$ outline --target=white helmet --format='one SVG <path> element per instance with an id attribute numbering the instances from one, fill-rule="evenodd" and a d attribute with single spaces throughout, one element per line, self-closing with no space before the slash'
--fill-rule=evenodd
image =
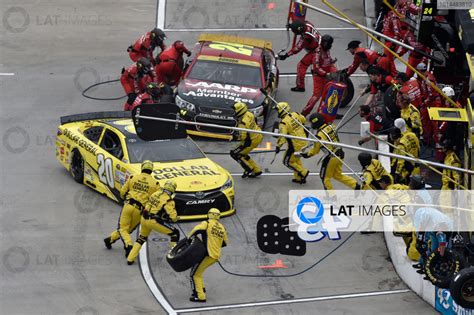
<path id="1" fill-rule="evenodd" d="M 405 132 L 406 130 L 406 123 L 404 119 L 403 118 L 399 118 L 394 121 L 394 126 L 399 129 L 400 129 L 401 132 Z"/>
<path id="2" fill-rule="evenodd" d="M 446 96 L 451 97 L 455 96 L 455 93 L 453 88 L 449 86 L 447 86 L 443 88 L 442 91 Z"/>

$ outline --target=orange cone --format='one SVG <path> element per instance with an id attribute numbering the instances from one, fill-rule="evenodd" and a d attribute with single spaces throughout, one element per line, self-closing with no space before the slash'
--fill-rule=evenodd
<path id="1" fill-rule="evenodd" d="M 285 269 L 289 267 L 287 266 L 283 263 L 281 259 L 276 259 L 275 263 L 272 265 L 262 266 L 258 266 L 258 268 L 263 269 Z"/>

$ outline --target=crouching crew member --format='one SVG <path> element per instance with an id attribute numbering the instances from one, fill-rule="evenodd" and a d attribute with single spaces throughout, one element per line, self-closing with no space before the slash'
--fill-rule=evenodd
<path id="1" fill-rule="evenodd" d="M 309 174 L 309 170 L 305 169 L 300 158 L 294 154 L 299 151 L 304 147 L 307 146 L 308 142 L 304 140 L 299 140 L 282 137 L 280 137 L 277 142 L 276 151 L 277 155 L 280 151 L 282 146 L 286 143 L 288 144 L 288 148 L 285 153 L 283 164 L 295 172 L 292 182 L 303 184 L 306 183 L 306 179 Z M 306 134 L 303 127 L 306 120 L 305 117 L 298 113 L 294 112 L 289 113 L 291 109 L 289 104 L 285 102 L 281 102 L 277 104 L 277 107 L 278 116 L 281 120 L 279 124 L 279 131 L 281 134 L 301 137 L 306 138 Z"/>
<path id="2" fill-rule="evenodd" d="M 262 174 L 261 168 L 257 164 L 250 156 L 249 153 L 259 145 L 263 138 L 263 134 L 252 133 L 245 131 L 240 131 L 238 135 L 238 140 L 240 141 L 240 145 L 236 148 L 230 151 L 230 156 L 240 164 L 244 168 L 243 178 L 248 177 L 253 178 Z M 261 130 L 257 124 L 254 115 L 250 112 L 249 112 L 246 104 L 241 102 L 236 102 L 233 106 L 238 123 L 237 127 L 242 128 L 259 131 Z"/>
<path id="3" fill-rule="evenodd" d="M 127 262 L 129 265 L 133 264 L 142 246 L 146 241 L 152 230 L 160 233 L 165 234 L 170 236 L 170 248 L 174 247 L 179 240 L 180 235 L 179 230 L 173 227 L 169 222 L 177 222 L 179 218 L 176 211 L 174 199 L 174 194 L 177 185 L 175 181 L 170 180 L 165 183 L 162 189 L 159 190 L 150 196 L 149 200 L 144 209 L 141 220 L 141 227 L 140 234 L 127 258 Z"/>
<path id="4" fill-rule="evenodd" d="M 189 236 L 190 237 L 194 235 L 200 235 L 203 242 L 206 246 L 207 254 L 201 262 L 192 267 L 190 277 L 191 285 L 193 292 L 189 301 L 196 302 L 206 302 L 206 296 L 204 286 L 203 274 L 205 270 L 218 261 L 221 255 L 221 248 L 227 246 L 228 242 L 227 232 L 223 224 L 219 223 L 220 215 L 220 211 L 215 208 L 211 208 L 208 213 L 208 220 L 202 222 L 198 225 L 194 227 Z"/>
<path id="5" fill-rule="evenodd" d="M 303 153 L 301 156 L 305 158 L 311 157 L 317 154 L 322 150 L 326 154 L 323 160 L 320 173 L 320 176 L 323 181 L 323 185 L 326 190 L 334 190 L 330 179 L 332 178 L 353 189 L 360 189 L 360 187 L 355 179 L 349 176 L 342 174 L 342 161 L 344 158 L 344 151 L 339 147 L 328 145 L 323 146 L 320 142 L 316 142 L 308 153 Z M 316 136 L 319 140 L 336 143 L 340 143 L 335 126 L 332 124 L 326 124 L 324 118 L 321 114 L 315 113 L 310 116 L 311 127 L 316 131 Z"/>
<path id="6" fill-rule="evenodd" d="M 384 188 L 378 184 L 383 176 L 389 177 L 392 185 L 393 181 L 393 178 L 388 172 L 382 165 L 380 161 L 372 158 L 371 154 L 363 152 L 358 155 L 358 159 L 363 169 L 363 174 L 364 182 L 362 186 L 364 190 L 370 189 L 379 190 Z"/>
<path id="7" fill-rule="evenodd" d="M 125 252 L 125 257 L 127 257 L 132 248 L 133 243 L 130 235 L 135 229 L 140 222 L 142 212 L 145 205 L 148 201 L 150 195 L 157 191 L 160 187 L 159 183 L 153 178 L 151 174 L 153 170 L 153 163 L 146 159 L 141 165 L 141 174 L 137 175 L 132 175 L 126 182 L 121 191 L 121 198 L 125 200 L 123 208 L 120 214 L 118 226 L 117 230 L 113 231 L 110 236 L 104 239 L 105 246 L 109 249 L 111 249 L 114 242 L 121 238 L 124 244 Z"/>

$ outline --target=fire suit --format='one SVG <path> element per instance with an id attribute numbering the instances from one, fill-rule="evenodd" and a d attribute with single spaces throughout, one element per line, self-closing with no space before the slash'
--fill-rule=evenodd
<path id="1" fill-rule="evenodd" d="M 303 89 L 305 88 L 305 77 L 308 67 L 312 64 L 316 50 L 319 46 L 320 35 L 312 23 L 308 22 L 305 22 L 306 26 L 304 34 L 300 36 L 298 40 L 294 42 L 293 46 L 287 54 L 288 57 L 294 55 L 298 54 L 301 50 L 306 49 L 306 54 L 300 61 L 297 66 L 296 87 Z"/>
<path id="2" fill-rule="evenodd" d="M 148 237 L 152 231 L 168 235 L 170 236 L 170 247 L 172 248 L 179 240 L 180 235 L 179 230 L 173 227 L 169 222 L 176 222 L 178 218 L 173 197 L 167 191 L 160 189 L 151 195 L 146 205 L 141 218 L 141 227 L 140 234 L 133 246 L 133 247 L 127 259 L 128 264 L 132 264 L 138 255 L 142 245 L 146 242 Z"/>
<path id="3" fill-rule="evenodd" d="M 157 58 L 157 63 L 155 67 L 155 71 L 157 75 L 157 83 L 164 83 L 171 86 L 175 86 L 178 85 L 183 73 L 184 64 L 183 53 L 185 53 L 189 56 L 191 53 L 184 45 L 181 41 L 177 41 L 170 47 L 161 53 Z"/>
<path id="4" fill-rule="evenodd" d="M 420 7 L 416 5 L 410 0 L 398 0 L 395 6 L 395 9 L 401 14 L 406 17 L 407 17 L 411 14 L 412 15 L 418 15 L 420 11 Z M 405 32 L 411 28 L 410 24 L 406 22 L 406 18 L 400 20 L 401 24 L 401 33 L 403 37 L 404 32 Z"/>
<path id="5" fill-rule="evenodd" d="M 368 60 L 369 64 L 374 65 L 380 68 L 392 76 L 396 76 L 397 72 L 394 62 L 393 58 L 391 58 L 386 55 L 382 54 L 370 49 L 360 47 L 355 49 L 354 57 L 353 59 L 353 63 L 348 67 L 347 72 L 348 75 L 352 75 L 356 71 L 360 64 L 363 58 Z"/>
<path id="6" fill-rule="evenodd" d="M 227 232 L 223 224 L 218 221 L 210 218 L 209 220 L 201 222 L 200 224 L 194 227 L 189 236 L 190 237 L 196 234 L 201 234 L 201 238 L 206 245 L 207 251 L 206 257 L 199 263 L 192 267 L 190 276 L 191 286 L 193 291 L 193 295 L 202 301 L 206 301 L 206 295 L 204 291 L 204 287 L 203 274 L 206 269 L 218 261 L 221 255 L 221 248 L 227 246 L 228 242 Z"/>
<path id="7" fill-rule="evenodd" d="M 134 102 L 130 108 L 130 111 L 132 111 L 135 107 L 140 105 L 143 104 L 154 104 L 158 103 L 159 100 L 154 100 L 152 96 L 148 93 L 146 92 L 139 95 L 138 95 Z"/>
<path id="8" fill-rule="evenodd" d="M 411 79 L 404 83 L 400 89 L 400 94 L 407 94 L 410 98 L 410 102 L 418 109 L 422 108 L 421 107 L 423 102 L 421 94 L 421 90 L 418 81 L 414 79 Z"/>
<path id="9" fill-rule="evenodd" d="M 146 34 L 141 36 L 135 43 L 128 48 L 129 55 L 132 61 L 134 62 L 138 61 L 141 57 L 145 57 L 153 63 L 155 59 L 154 60 L 153 52 L 156 47 L 152 40 L 151 32 L 147 32 Z M 160 47 L 162 52 L 166 49 L 165 44 L 161 43 Z"/>
<path id="10" fill-rule="evenodd" d="M 140 221 L 142 211 L 149 198 L 149 196 L 160 188 L 159 183 L 150 174 L 142 173 L 138 175 L 132 175 L 125 183 L 121 190 L 121 195 L 122 199 L 125 199 L 123 208 L 120 214 L 117 230 L 113 231 L 110 236 L 110 242 L 113 243 L 121 237 L 125 247 L 132 246 L 133 244 L 130 234 L 137 226 Z"/>
<path id="11" fill-rule="evenodd" d="M 401 109 L 400 113 L 401 117 L 405 120 L 408 131 L 412 131 L 414 133 L 419 137 L 424 134 L 423 133 L 423 127 L 420 115 L 420 112 L 414 105 L 410 104 L 404 108 Z"/>
<path id="12" fill-rule="evenodd" d="M 417 41 L 414 32 L 408 29 L 402 39 L 403 42 L 419 50 L 424 52 L 429 53 L 430 49 L 425 46 Z M 410 51 L 408 59 L 408 64 L 415 68 L 420 63 L 424 60 L 424 56 L 414 51 Z M 408 67 L 406 69 L 406 73 L 408 77 L 413 77 L 414 71 Z M 403 56 L 408 50 L 407 48 L 402 48 L 398 55 Z"/>
<path id="13" fill-rule="evenodd" d="M 331 56 L 329 50 L 325 50 L 321 47 L 317 47 L 313 60 L 313 67 L 312 71 L 313 77 L 313 95 L 309 100 L 306 106 L 302 111 L 302 115 L 307 116 L 312 110 L 321 97 L 323 93 L 324 87 L 328 81 L 327 75 L 337 71 L 335 64 L 335 60 Z"/>
<path id="14" fill-rule="evenodd" d="M 389 176 L 391 179 L 392 177 L 385 169 L 382 165 L 381 162 L 376 159 L 372 159 L 369 165 L 363 169 L 363 174 L 364 182 L 361 188 L 365 190 L 371 189 L 378 190 L 382 189 L 378 182 L 383 175 Z"/>
<path id="15" fill-rule="evenodd" d="M 382 33 L 387 36 L 396 40 L 400 40 L 401 32 L 401 24 L 400 19 L 393 11 L 389 11 L 386 15 L 383 22 L 383 26 Z M 385 45 L 393 51 L 397 52 L 398 48 L 395 44 L 390 41 L 385 41 Z M 384 53 L 393 59 L 393 55 L 387 50 L 389 49 L 384 48 Z"/>
<path id="16" fill-rule="evenodd" d="M 396 183 L 409 184 L 409 177 L 412 175 L 418 175 L 420 172 L 419 166 L 412 162 L 397 158 L 392 158 L 391 163 L 391 172 L 395 179 Z M 394 151 L 395 154 L 412 157 L 419 158 L 420 148 L 420 144 L 418 138 L 414 133 L 409 131 L 402 132 L 401 138 L 395 142 L 396 149 Z"/>
<path id="17" fill-rule="evenodd" d="M 421 96 L 423 103 L 420 109 L 420 113 L 425 113 L 421 115 L 424 128 L 424 137 L 427 142 L 433 139 L 435 143 L 438 143 L 439 136 L 438 127 L 438 121 L 431 121 L 427 112 L 429 107 L 442 107 L 442 102 L 440 94 L 432 87 L 430 83 L 424 81 L 417 77 L 418 82 L 420 87 Z M 436 84 L 436 79 L 431 72 L 425 72 L 424 75 L 430 82 Z"/>
<path id="18" fill-rule="evenodd" d="M 305 179 L 309 174 L 309 170 L 305 169 L 300 158 L 294 155 L 295 152 L 300 151 L 303 147 L 307 146 L 308 142 L 303 140 L 288 139 L 284 137 L 279 137 L 277 143 L 277 152 L 286 142 L 288 146 L 283 159 L 283 164 L 294 171 L 294 175 L 293 182 L 305 183 Z M 292 112 L 283 117 L 279 125 L 279 130 L 281 134 L 296 136 L 301 137 L 306 137 L 306 133 L 302 126 L 306 121 L 305 117 L 298 113 Z"/>
<path id="19" fill-rule="evenodd" d="M 231 157 L 239 163 L 244 169 L 246 173 L 250 173 L 257 174 L 261 172 L 261 168 L 257 164 L 250 156 L 249 153 L 258 146 L 261 142 L 263 138 L 262 134 L 251 133 L 244 131 L 240 131 L 238 138 L 240 140 L 240 144 L 237 148 L 233 149 L 230 153 Z M 261 129 L 257 124 L 254 115 L 248 111 L 239 119 L 237 127 L 242 128 L 261 131 Z"/>
<path id="20" fill-rule="evenodd" d="M 136 63 L 131 66 L 123 69 L 121 76 L 120 81 L 124 90 L 128 97 L 128 99 L 124 105 L 124 111 L 131 110 L 132 105 L 135 100 L 137 95 L 145 92 L 145 89 L 147 84 L 155 81 L 155 75 L 153 70 L 146 74 L 139 73 Z"/>
<path id="21" fill-rule="evenodd" d="M 344 158 L 344 152 L 341 148 L 330 145 L 323 146 L 320 142 L 315 142 L 307 154 L 301 155 L 306 158 L 314 156 L 322 150 L 326 154 L 323 159 L 320 173 L 320 177 L 323 181 L 324 190 L 333 190 L 331 179 L 331 177 L 354 190 L 357 185 L 357 181 L 352 177 L 342 174 L 342 161 Z M 333 124 L 323 124 L 316 134 L 317 138 L 323 141 L 338 143 L 339 140 L 336 129 Z M 335 156 L 328 151 L 334 152 Z M 335 157 L 339 157 L 339 159 Z"/>
<path id="22" fill-rule="evenodd" d="M 457 185 L 450 181 L 449 178 L 457 182 L 458 183 L 460 183 L 461 178 L 459 173 L 448 169 L 444 169 L 443 171 L 442 184 L 442 190 L 452 190 L 457 189 Z M 444 164 L 448 166 L 459 167 L 460 169 L 461 165 L 461 161 L 454 151 L 452 150 L 448 150 L 444 160 Z"/>

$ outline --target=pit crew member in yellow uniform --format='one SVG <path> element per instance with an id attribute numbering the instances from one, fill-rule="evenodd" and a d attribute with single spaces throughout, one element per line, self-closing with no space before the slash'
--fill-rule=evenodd
<path id="1" fill-rule="evenodd" d="M 384 168 L 379 160 L 373 158 L 371 154 L 365 152 L 358 154 L 358 159 L 363 169 L 363 174 L 364 182 L 362 186 L 362 189 L 366 190 L 370 189 L 379 190 L 383 188 L 379 184 L 379 182 L 383 176 L 387 176 L 391 179 L 391 183 L 393 183 L 393 179 L 389 172 Z"/>
<path id="2" fill-rule="evenodd" d="M 254 178 L 262 174 L 261 168 L 257 164 L 250 156 L 249 153 L 259 145 L 263 138 L 263 134 L 252 133 L 245 131 L 240 131 L 238 135 L 238 139 L 241 143 L 238 147 L 230 151 L 230 156 L 242 166 L 244 170 L 242 177 Z M 242 102 L 236 102 L 233 106 L 238 123 L 237 127 L 242 128 L 260 131 L 261 130 L 257 124 L 254 115 L 248 111 L 248 108 L 246 104 Z"/>
<path id="3" fill-rule="evenodd" d="M 203 274 L 205 270 L 218 261 L 221 255 L 221 248 L 227 246 L 228 242 L 227 232 L 223 224 L 219 223 L 220 215 L 220 211 L 215 208 L 211 208 L 208 213 L 208 220 L 202 222 L 198 225 L 194 227 L 190 233 L 189 237 L 199 234 L 201 235 L 201 239 L 206 246 L 207 250 L 207 254 L 201 262 L 192 267 L 190 277 L 191 285 L 193 292 L 190 301 L 195 302 L 206 302 L 206 295 L 204 291 L 204 287 Z"/>
<path id="4" fill-rule="evenodd" d="M 420 112 L 414 105 L 410 103 L 410 96 L 407 94 L 400 94 L 400 108 L 401 106 L 400 116 L 405 120 L 408 131 L 412 131 L 414 133 L 420 138 L 423 134 L 423 128 L 421 119 Z"/>
<path id="5" fill-rule="evenodd" d="M 299 151 L 309 144 L 304 140 L 289 139 L 284 137 L 279 137 L 277 142 L 276 151 L 277 155 L 280 151 L 282 146 L 286 143 L 288 144 L 288 148 L 285 153 L 283 161 L 283 164 L 295 172 L 292 182 L 303 184 L 306 184 L 306 179 L 309 174 L 309 170 L 305 169 L 299 156 L 295 156 L 295 152 Z M 278 116 L 281 120 L 279 124 L 279 132 L 282 134 L 306 138 L 306 134 L 303 126 L 306 120 L 305 117 L 298 113 L 294 112 L 290 112 L 291 109 L 289 104 L 285 102 L 280 102 L 276 105 Z"/>
<path id="6" fill-rule="evenodd" d="M 390 135 L 393 142 L 396 148 L 395 148 L 393 153 L 395 154 L 417 158 L 419 157 L 420 149 L 420 145 L 418 137 L 412 132 L 407 130 L 403 132 L 398 128 L 394 128 Z M 420 170 L 418 166 L 413 162 L 407 161 L 403 159 L 397 158 L 391 158 L 391 173 L 394 177 L 395 183 L 407 184 L 411 175 L 416 175 L 420 174 Z"/>
<path id="7" fill-rule="evenodd" d="M 443 150 L 446 154 L 444 161 L 444 165 L 451 166 L 461 168 L 461 161 L 455 152 L 455 148 L 453 144 L 451 139 L 445 139 L 442 143 Z M 443 169 L 442 186 L 441 190 L 452 190 L 457 189 L 457 185 L 448 179 L 451 179 L 458 183 L 460 183 L 461 178 L 459 172 L 447 169 Z"/>
<path id="8" fill-rule="evenodd" d="M 135 229 L 140 222 L 141 216 L 144 206 L 148 201 L 150 195 L 157 191 L 160 187 L 159 183 L 153 178 L 151 174 L 153 170 L 153 162 L 146 160 L 141 163 L 141 174 L 137 175 L 132 175 L 125 183 L 121 190 L 121 198 L 125 200 L 123 208 L 120 215 L 117 230 L 113 231 L 110 236 L 104 239 L 105 246 L 109 249 L 111 249 L 114 242 L 121 238 L 124 244 L 125 254 L 126 258 L 132 249 L 133 242 L 130 235 Z"/>
<path id="9" fill-rule="evenodd" d="M 170 248 L 174 247 L 179 240 L 180 235 L 179 230 L 173 227 L 169 222 L 177 222 L 179 218 L 175 207 L 174 194 L 177 185 L 175 181 L 170 180 L 164 183 L 163 188 L 151 195 L 144 209 L 141 220 L 141 227 L 140 234 L 133 246 L 131 251 L 127 258 L 127 262 L 129 265 L 133 264 L 142 246 L 146 241 L 151 232 L 155 231 L 159 233 L 165 234 L 170 236 Z"/>
<path id="10" fill-rule="evenodd" d="M 330 179 L 332 178 L 353 189 L 360 189 L 360 187 L 355 179 L 349 176 L 342 174 L 342 161 L 344 158 L 344 151 L 339 147 L 328 145 L 323 146 L 320 142 L 315 142 L 308 153 L 303 153 L 300 155 L 304 158 L 308 158 L 317 154 L 322 150 L 325 154 L 321 167 L 320 176 L 323 181 L 323 185 L 326 190 L 334 190 Z M 313 113 L 309 118 L 312 127 L 316 132 L 316 137 L 323 141 L 338 143 L 339 141 L 338 135 L 335 127 L 332 123 L 327 125 L 323 116 L 318 113 Z M 330 153 L 329 151 L 333 152 L 334 154 Z"/>

